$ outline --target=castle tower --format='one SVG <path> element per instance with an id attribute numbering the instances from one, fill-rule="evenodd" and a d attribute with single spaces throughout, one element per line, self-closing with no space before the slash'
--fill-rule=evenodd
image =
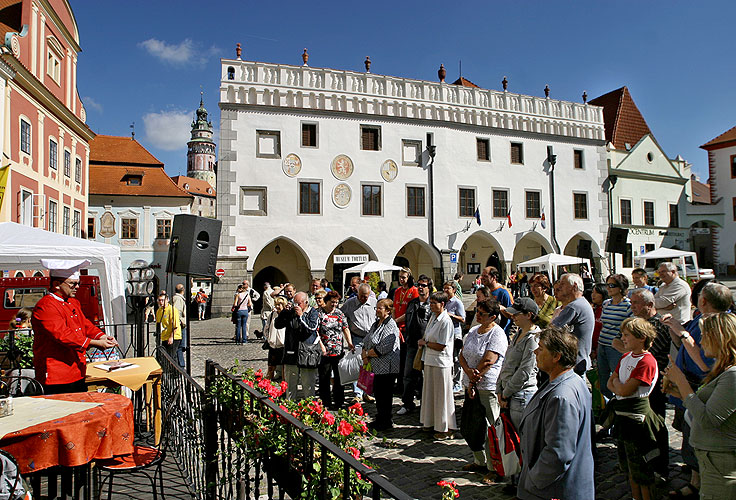
<path id="1" fill-rule="evenodd" d="M 187 176 L 206 181 L 214 188 L 216 187 L 215 160 L 216 161 L 215 143 L 213 141 L 213 130 L 211 122 L 208 119 L 208 113 L 203 104 L 203 100 L 201 97 L 200 106 L 196 111 L 196 119 L 192 122 L 191 129 L 191 138 L 188 143 L 187 162 Z"/>

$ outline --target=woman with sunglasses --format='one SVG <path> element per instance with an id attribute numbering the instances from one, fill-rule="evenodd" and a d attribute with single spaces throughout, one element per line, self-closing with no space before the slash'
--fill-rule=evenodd
<path id="1" fill-rule="evenodd" d="M 602 311 L 600 319 L 602 326 L 598 342 L 597 365 L 602 394 L 609 399 L 614 395 L 608 388 L 607 383 L 610 375 L 616 368 L 621 357 L 626 350 L 621 339 L 621 333 L 620 328 L 623 321 L 632 315 L 630 300 L 626 296 L 629 283 L 627 278 L 622 274 L 614 274 L 605 279 L 610 298 L 603 302 Z"/>

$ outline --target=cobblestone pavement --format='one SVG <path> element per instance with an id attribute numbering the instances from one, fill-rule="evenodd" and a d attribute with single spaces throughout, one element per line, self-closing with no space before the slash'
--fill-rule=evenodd
<path id="1" fill-rule="evenodd" d="M 453 479 L 458 483 L 461 499 L 510 499 L 514 496 L 504 493 L 502 485 L 487 486 L 480 484 L 481 474 L 460 471 L 461 467 L 473 456 L 458 432 L 455 439 L 439 442 L 433 440 L 419 429 L 418 410 L 411 414 L 394 417 L 395 428 L 366 443 L 364 455 L 373 467 L 395 484 L 413 497 L 420 499 L 439 499 L 441 495 L 436 481 Z M 266 351 L 261 349 L 261 341 L 254 339 L 253 330 L 261 328 L 260 318 L 256 317 L 250 321 L 248 344 L 237 347 L 232 340 L 234 328 L 228 317 L 192 322 L 192 374 L 203 385 L 205 359 L 211 359 L 226 367 L 232 366 L 237 358 L 241 364 L 266 369 Z M 627 478 L 619 471 L 615 442 L 607 441 L 597 445 L 598 458 L 596 464 L 596 495 L 597 499 L 614 500 L 631 498 Z M 659 497 L 666 497 L 666 489 L 683 486 L 687 481 L 680 469 L 681 460 L 679 453 L 681 437 L 680 432 L 670 431 L 670 483 L 661 487 Z M 462 408 L 462 398 L 456 398 L 457 418 L 459 423 Z M 365 408 L 371 416 L 375 413 L 375 405 L 366 403 Z M 394 412 L 400 408 L 400 399 L 394 398 Z M 672 422 L 672 410 L 668 414 L 668 423 Z"/>

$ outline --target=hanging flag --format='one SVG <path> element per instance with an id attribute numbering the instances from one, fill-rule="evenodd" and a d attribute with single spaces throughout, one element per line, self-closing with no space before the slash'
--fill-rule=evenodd
<path id="1" fill-rule="evenodd" d="M 512 227 L 511 212 L 511 208 L 513 207 L 509 207 L 508 212 L 507 210 L 507 215 L 508 227 L 510 228 Z"/>
<path id="2" fill-rule="evenodd" d="M 481 226 L 481 218 L 479 208 L 479 206 L 478 206 L 475 211 L 474 216 L 478 225 Z"/>
<path id="3" fill-rule="evenodd" d="M 10 169 L 8 166 L 0 168 L 0 210 L 2 206 L 5 193 L 8 176 Z"/>
<path id="4" fill-rule="evenodd" d="M 541 217 L 541 227 L 544 229 L 546 229 L 546 219 L 544 211 L 544 207 L 542 210 Z"/>

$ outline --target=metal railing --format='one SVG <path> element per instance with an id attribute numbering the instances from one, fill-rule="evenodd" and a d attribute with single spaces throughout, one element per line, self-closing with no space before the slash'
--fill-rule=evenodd
<path id="1" fill-rule="evenodd" d="M 363 498 L 363 493 L 355 493 L 355 473 L 370 486 L 368 496 L 373 499 L 392 498 L 398 500 L 412 500 L 410 496 L 391 483 L 375 470 L 368 467 L 317 432 L 281 408 L 278 404 L 230 373 L 215 362 L 207 360 L 205 374 L 205 386 L 208 398 L 205 433 L 206 477 L 206 498 L 259 499 L 264 492 L 270 500 L 278 492 L 278 499 L 298 497 L 302 488 L 317 488 L 317 491 L 308 491 L 307 498 L 331 498 L 336 484 L 329 484 L 327 473 L 327 460 L 330 455 L 340 461 L 341 468 L 341 498 Z M 286 431 L 285 449 L 269 449 L 255 456 L 246 453 L 238 438 L 245 426 L 250 425 L 246 414 L 258 414 L 274 420 L 276 425 L 283 425 Z M 226 386 L 230 399 L 227 405 L 212 393 L 213 386 L 221 390 Z"/>

